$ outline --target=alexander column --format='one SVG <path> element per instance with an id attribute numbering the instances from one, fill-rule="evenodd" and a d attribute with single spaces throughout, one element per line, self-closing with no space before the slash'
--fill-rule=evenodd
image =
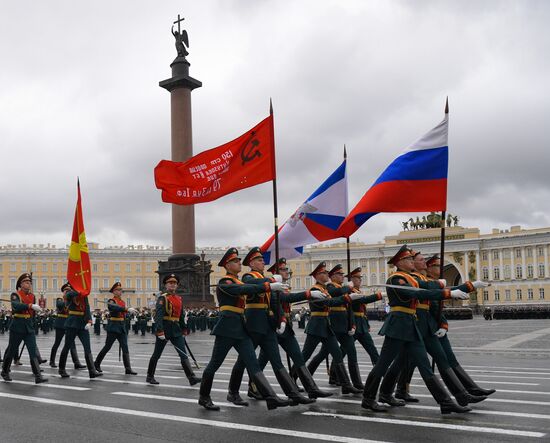
<path id="1" fill-rule="evenodd" d="M 171 31 L 175 39 L 177 56 L 171 64 L 172 77 L 159 82 L 159 86 L 170 92 L 171 106 L 171 161 L 182 162 L 193 156 L 192 131 L 191 91 L 202 86 L 201 82 L 189 76 L 189 69 L 190 63 L 186 60 L 189 44 L 188 33 L 179 26 L 184 19 L 178 15 L 178 19 L 173 23 Z M 209 281 L 208 277 L 211 270 L 210 263 L 196 255 L 195 236 L 194 205 L 185 206 L 172 204 L 172 241 L 173 255 L 165 262 L 159 262 L 159 287 L 163 290 L 162 279 L 165 275 L 173 273 L 181 277 L 178 292 L 185 296 L 184 302 L 200 301 L 202 289 Z M 174 29 L 177 24 L 177 30 Z"/>

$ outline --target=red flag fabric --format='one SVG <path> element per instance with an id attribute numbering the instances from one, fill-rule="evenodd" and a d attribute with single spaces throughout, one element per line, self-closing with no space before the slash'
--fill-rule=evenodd
<path id="1" fill-rule="evenodd" d="M 79 181 L 77 185 L 78 194 L 73 227 L 67 270 L 67 280 L 75 290 L 84 296 L 90 295 L 91 287 L 91 268 L 89 256 L 89 252 L 84 228 Z"/>
<path id="2" fill-rule="evenodd" d="M 212 201 L 233 192 L 273 180 L 275 176 L 275 162 L 273 128 L 273 116 L 271 115 L 257 125 L 235 140 L 215 148 L 203 152 L 184 162 L 160 161 L 154 171 L 156 187 L 162 190 L 162 198 L 164 202 L 188 205 Z"/>

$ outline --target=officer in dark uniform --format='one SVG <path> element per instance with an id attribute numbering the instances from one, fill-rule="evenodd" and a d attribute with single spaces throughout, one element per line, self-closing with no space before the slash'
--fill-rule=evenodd
<path id="1" fill-rule="evenodd" d="M 87 295 L 83 295 L 72 288 L 65 293 L 68 316 L 65 322 L 65 339 L 64 346 L 60 354 L 58 371 L 61 377 L 68 379 L 69 375 L 66 371 L 66 363 L 69 351 L 74 344 L 77 335 L 84 349 L 86 365 L 91 379 L 103 375 L 97 372 L 94 366 L 94 361 L 91 348 L 89 332 L 92 326 L 92 320 L 88 297 Z"/>
<path id="2" fill-rule="evenodd" d="M 94 334 L 96 335 L 100 335 L 101 331 L 102 317 L 102 313 L 100 310 L 96 310 L 93 315 L 94 319 Z"/>
<path id="3" fill-rule="evenodd" d="M 32 292 L 32 278 L 31 274 L 25 273 L 18 278 L 16 285 L 16 292 L 11 294 L 11 308 L 13 315 L 13 319 L 9 327 L 10 334 L 8 347 L 6 351 L 2 365 L 1 377 L 8 382 L 12 380 L 9 373 L 12 360 L 18 357 L 17 353 L 19 345 L 23 341 L 27 348 L 30 358 L 32 371 L 35 377 L 35 383 L 41 383 L 49 381 L 41 376 L 34 328 L 32 323 L 37 312 L 41 312 L 42 308 L 36 304 L 36 299 Z"/>
<path id="4" fill-rule="evenodd" d="M 280 282 L 268 283 L 246 284 L 238 278 L 242 265 L 236 248 L 229 248 L 217 265 L 226 269 L 226 275 L 220 279 L 216 292 L 220 314 L 219 319 L 211 334 L 215 336 L 215 341 L 210 362 L 204 370 L 200 390 L 199 404 L 210 410 L 219 410 L 219 406 L 213 405 L 210 394 L 215 373 L 222 364 L 227 354 L 231 348 L 235 348 L 248 371 L 250 378 L 266 401 L 268 409 L 274 409 L 278 407 L 288 406 L 289 402 L 278 397 L 262 372 L 256 358 L 252 341 L 245 329 L 245 319 L 244 315 L 247 295 L 262 294 L 269 290 L 273 291 L 285 289 L 288 287 Z"/>
<path id="5" fill-rule="evenodd" d="M 174 274 L 170 274 L 163 277 L 163 282 L 166 292 L 157 297 L 155 315 L 156 333 L 155 331 L 156 338 L 154 351 L 149 362 L 146 381 L 151 384 L 160 384 L 154 377 L 157 364 L 167 343 L 167 339 L 171 342 L 179 355 L 180 361 L 190 385 L 194 385 L 200 382 L 200 378 L 196 377 L 191 366 L 189 358 L 185 351 L 185 339 L 182 331 L 184 328 L 184 314 L 182 298 L 175 293 L 180 280 L 178 276 Z"/>
<path id="6" fill-rule="evenodd" d="M 309 290 L 320 290 L 327 298 L 319 301 L 310 301 L 311 317 L 305 329 L 307 336 L 302 350 L 302 354 L 305 361 L 309 359 L 320 342 L 332 356 L 334 361 L 334 366 L 337 378 L 341 386 L 343 394 L 356 393 L 361 392 L 351 384 L 349 376 L 343 360 L 343 355 L 338 343 L 329 315 L 330 310 L 334 307 L 342 307 L 353 301 L 362 298 L 361 294 L 350 294 L 351 290 L 350 285 L 338 287 L 335 285 L 329 285 L 330 281 L 329 274 L 326 268 L 325 262 L 321 262 L 313 271 L 310 275 L 315 278 L 316 284 Z M 346 317 L 345 324 L 347 329 L 347 315 Z M 308 369 L 312 372 L 312 368 L 308 365 Z"/>
<path id="7" fill-rule="evenodd" d="M 416 308 L 417 300 L 453 298 L 464 299 L 469 297 L 464 291 L 447 289 L 417 290 L 422 286 L 411 273 L 415 270 L 412 251 L 404 244 L 399 250 L 387 263 L 397 267 L 397 271 L 389 276 L 387 283 L 399 288 L 388 287 L 387 292 L 390 311 L 379 334 L 385 336 L 384 343 L 381 350 L 380 358 L 369 374 L 365 384 L 363 395 L 362 407 L 368 409 L 379 412 L 388 410 L 376 401 L 376 397 L 381 380 L 391 364 L 405 347 L 412 361 L 416 364 L 425 383 L 433 397 L 439 403 L 442 414 L 453 412 L 469 412 L 470 408 L 460 406 L 453 401 L 437 377 L 432 372 L 422 337 L 417 325 Z"/>
<path id="8" fill-rule="evenodd" d="M 51 350 L 49 366 L 56 369 L 55 359 L 57 351 L 65 335 L 65 322 L 68 317 L 68 309 L 66 305 L 65 294 L 72 289 L 69 283 L 66 283 L 61 286 L 61 290 L 63 297 L 56 298 L 56 308 L 57 312 L 54 325 L 55 333 L 55 340 Z M 71 356 L 75 369 L 84 369 L 87 367 L 80 363 L 78 356 L 75 343 L 73 341 L 73 345 L 70 349 Z"/>
<path id="9" fill-rule="evenodd" d="M 105 345 L 98 354 L 94 363 L 94 366 L 97 372 L 102 373 L 101 364 L 104 358 L 111 348 L 115 341 L 118 341 L 122 351 L 123 362 L 125 369 L 125 374 L 130 375 L 138 375 L 131 367 L 128 343 L 126 324 L 125 320 L 127 313 L 133 314 L 137 311 L 133 308 L 126 308 L 125 303 L 121 298 L 122 292 L 122 287 L 120 282 L 114 283 L 109 292 L 113 294 L 113 297 L 109 299 L 107 305 L 110 315 L 106 330 L 107 334 Z"/>
<path id="10" fill-rule="evenodd" d="M 316 400 L 305 397 L 300 394 L 296 385 L 281 361 L 278 345 L 276 329 L 279 333 L 283 332 L 286 326 L 286 319 L 279 304 L 277 304 L 275 313 L 272 306 L 272 291 L 267 287 L 263 293 L 247 295 L 244 314 L 246 321 L 246 330 L 252 341 L 254 348 L 259 347 L 264 351 L 272 366 L 276 377 L 283 391 L 291 400 L 291 404 L 309 404 Z M 246 284 L 269 284 L 277 281 L 282 282 L 280 274 L 277 278 L 266 278 L 263 274 L 265 266 L 263 256 L 259 247 L 253 247 L 243 260 L 243 264 L 250 267 L 251 271 L 244 274 L 241 280 Z M 247 406 L 248 402 L 244 401 L 240 396 L 239 391 L 245 367 L 243 359 L 238 358 L 233 368 L 230 379 L 227 400 L 238 405 Z M 304 292 L 297 295 L 298 299 L 305 299 L 308 295 Z"/>
<path id="11" fill-rule="evenodd" d="M 299 378 L 305 390 L 310 398 L 329 397 L 332 393 L 320 390 L 316 384 L 304 361 L 300 348 L 293 329 L 293 325 L 291 317 L 291 304 L 303 300 L 321 300 L 327 297 L 319 291 L 308 291 L 294 294 L 287 291 L 277 291 L 272 293 L 272 306 L 279 304 L 282 309 L 286 322 L 284 328 L 279 327 L 277 331 L 277 338 L 280 345 L 294 364 L 293 376 Z M 281 275 L 283 282 L 288 284 L 290 277 L 289 269 L 285 258 L 280 258 L 279 263 L 279 267 L 275 264 L 267 270 L 274 275 Z M 268 357 L 262 348 L 258 360 L 262 371 L 268 361 Z M 255 392 L 253 392 L 251 396 L 255 396 Z"/>

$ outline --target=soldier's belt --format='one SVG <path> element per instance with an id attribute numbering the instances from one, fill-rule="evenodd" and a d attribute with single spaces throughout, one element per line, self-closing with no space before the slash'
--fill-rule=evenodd
<path id="1" fill-rule="evenodd" d="M 245 309 L 267 309 L 268 307 L 268 305 L 264 303 L 248 303 L 245 305 Z"/>
<path id="2" fill-rule="evenodd" d="M 84 316 L 85 313 L 81 311 L 75 311 L 69 310 L 69 315 Z"/>
<path id="3" fill-rule="evenodd" d="M 112 321 L 124 321 L 125 319 L 126 318 L 112 317 L 109 319 Z"/>
<path id="4" fill-rule="evenodd" d="M 354 312 L 356 311 L 353 312 L 355 317 L 365 317 L 365 313 L 363 312 Z"/>
<path id="5" fill-rule="evenodd" d="M 284 313 L 285 318 L 290 318 L 291 317 L 290 313 Z"/>
<path id="6" fill-rule="evenodd" d="M 29 314 L 14 314 L 13 317 L 16 318 L 23 318 L 27 319 L 31 317 L 31 315 Z"/>
<path id="7" fill-rule="evenodd" d="M 228 311 L 235 312 L 241 314 L 245 313 L 244 312 L 244 308 L 241 308 L 233 306 L 228 305 L 224 305 L 219 308 L 220 311 Z"/>
<path id="8" fill-rule="evenodd" d="M 428 310 L 430 309 L 430 305 L 426 304 L 417 304 L 416 307 L 418 309 Z"/>
<path id="9" fill-rule="evenodd" d="M 345 307 L 331 307 L 330 310 L 330 312 L 343 312 L 347 311 L 347 308 Z"/>
<path id="10" fill-rule="evenodd" d="M 57 317 L 62 318 L 68 318 L 68 315 L 66 314 L 57 314 Z"/>
<path id="11" fill-rule="evenodd" d="M 328 317 L 329 313 L 327 312 L 311 312 L 311 316 Z"/>
<path id="12" fill-rule="evenodd" d="M 390 307 L 390 312 L 403 312 L 411 315 L 415 315 L 417 310 L 400 306 L 393 306 L 395 307 Z"/>
<path id="13" fill-rule="evenodd" d="M 179 322 L 179 317 L 164 316 L 163 319 L 164 320 L 176 322 Z"/>

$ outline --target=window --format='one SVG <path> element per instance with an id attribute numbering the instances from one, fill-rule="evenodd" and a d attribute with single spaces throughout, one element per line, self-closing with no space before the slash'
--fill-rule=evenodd
<path id="1" fill-rule="evenodd" d="M 494 299 L 495 301 L 499 301 L 500 299 L 500 292 L 499 290 L 495 290 L 494 293 Z"/>
<path id="2" fill-rule="evenodd" d="M 296 277 L 295 280 L 295 284 L 296 288 L 300 289 L 302 288 L 301 284 L 301 280 L 300 277 Z"/>
<path id="3" fill-rule="evenodd" d="M 99 288 L 99 280 L 96 278 L 94 278 L 93 281 L 93 285 L 92 285 L 95 290 L 98 290 Z"/>
<path id="4" fill-rule="evenodd" d="M 377 284 L 378 282 L 376 276 L 375 272 L 374 274 L 373 272 L 371 275 L 371 284 Z"/>
<path id="5" fill-rule="evenodd" d="M 136 273 L 141 273 L 141 264 L 137 263 L 139 264 L 136 264 Z"/>
<path id="6" fill-rule="evenodd" d="M 47 290 L 48 288 L 48 280 L 44 278 L 43 280 L 42 278 L 42 288 L 43 290 Z"/>
<path id="7" fill-rule="evenodd" d="M 103 279 L 103 288 L 110 288 L 109 283 L 109 279 L 105 279 L 107 278 Z"/>
<path id="8" fill-rule="evenodd" d="M 95 262 L 92 266 L 93 273 L 94 272 L 98 272 L 98 266 Z"/>
<path id="9" fill-rule="evenodd" d="M 511 251 L 508 249 L 504 249 L 503 252 L 503 258 L 508 259 L 511 257 Z"/>
<path id="10" fill-rule="evenodd" d="M 543 257 L 544 255 L 544 247 L 540 246 L 537 249 L 537 254 L 539 257 Z"/>
<path id="11" fill-rule="evenodd" d="M 114 282 L 122 282 L 122 281 L 121 277 L 114 277 Z"/>
<path id="12" fill-rule="evenodd" d="M 533 300 L 533 289 L 529 288 L 528 291 L 528 300 Z"/>
<path id="13" fill-rule="evenodd" d="M 1 277 L 0 279 L 0 291 L 4 290 L 3 289 L 3 283 Z"/>
<path id="14" fill-rule="evenodd" d="M 533 278 L 534 276 L 534 274 L 533 265 L 529 264 L 527 267 L 527 278 Z"/>
<path id="15" fill-rule="evenodd" d="M 137 290 L 141 290 L 141 285 L 142 287 L 141 283 L 142 283 L 141 279 L 136 279 L 136 288 Z"/>
<path id="16" fill-rule="evenodd" d="M 521 249 L 517 248 L 516 250 L 515 248 L 515 257 L 517 258 L 521 258 Z"/>
<path id="17" fill-rule="evenodd" d="M 106 263 L 104 263 L 103 266 L 103 272 L 107 273 L 108 271 L 109 273 L 109 265 Z"/>
<path id="18" fill-rule="evenodd" d="M 486 260 L 485 261 L 488 259 L 488 255 L 487 251 L 482 251 L 482 260 Z"/>
<path id="19" fill-rule="evenodd" d="M 16 272 L 16 265 L 15 263 L 11 263 L 10 266 L 10 272 Z"/>
<path id="20" fill-rule="evenodd" d="M 306 277 L 305 280 L 306 287 L 309 288 L 312 286 L 311 279 L 311 277 Z"/>
<path id="21" fill-rule="evenodd" d="M 522 291 L 521 289 L 517 289 L 516 292 L 516 300 L 522 300 Z"/>
<path id="22" fill-rule="evenodd" d="M 506 301 L 510 301 L 511 299 L 511 291 L 509 290 L 505 290 L 505 299 Z"/>
<path id="23" fill-rule="evenodd" d="M 517 265 L 516 267 L 516 271 L 515 273 L 516 279 L 520 279 L 523 278 L 522 273 L 522 267 L 521 265 Z"/>
<path id="24" fill-rule="evenodd" d="M 125 285 L 127 288 L 131 288 L 132 286 L 131 281 L 132 280 L 128 278 L 126 279 L 126 283 Z"/>
<path id="25" fill-rule="evenodd" d="M 533 257 L 533 248 L 529 247 L 530 248 L 526 248 L 527 257 L 529 258 Z"/>
<path id="26" fill-rule="evenodd" d="M 136 300 L 137 307 L 141 307 L 141 299 L 139 296 Z"/>
<path id="27" fill-rule="evenodd" d="M 500 278 L 500 268 L 498 267 L 494 267 L 493 272 L 493 279 L 495 280 L 499 280 Z"/>
<path id="28" fill-rule="evenodd" d="M 151 290 L 152 288 L 152 281 L 149 277 L 147 280 L 146 278 L 146 288 L 147 290 Z"/>
<path id="29" fill-rule="evenodd" d="M 487 267 L 483 267 L 485 268 L 482 268 L 482 279 L 486 281 L 487 280 L 489 280 L 489 272 Z"/>
<path id="30" fill-rule="evenodd" d="M 52 278 L 52 290 L 58 290 L 58 281 L 55 277 L 53 280 Z"/>
<path id="31" fill-rule="evenodd" d="M 98 308 L 98 302 L 97 298 L 94 298 L 94 308 Z"/>
<path id="32" fill-rule="evenodd" d="M 381 281 L 384 282 L 386 281 L 386 274 L 384 271 L 381 275 Z"/>
<path id="33" fill-rule="evenodd" d="M 15 278 L 11 278 L 10 281 L 10 290 L 13 291 L 16 289 L 16 280 Z"/>
<path id="34" fill-rule="evenodd" d="M 35 264 L 31 264 L 31 272 L 35 273 L 37 270 L 37 265 Z"/>
<path id="35" fill-rule="evenodd" d="M 541 300 L 545 299 L 544 288 L 539 288 L 539 299 Z"/>
<path id="36" fill-rule="evenodd" d="M 488 290 L 484 290 L 483 293 L 483 299 L 484 301 L 488 301 L 489 299 L 489 294 Z"/>
<path id="37" fill-rule="evenodd" d="M 57 263 L 53 263 L 52 266 L 52 271 L 53 273 L 57 273 L 58 271 L 58 265 Z"/>
<path id="38" fill-rule="evenodd" d="M 542 263 L 538 265 L 538 277 L 540 278 L 544 278 L 545 276 L 545 267 Z"/>
<path id="39" fill-rule="evenodd" d="M 493 259 L 497 260 L 498 258 L 499 260 L 499 250 L 493 250 Z"/>
<path id="40" fill-rule="evenodd" d="M 130 297 L 127 297 L 126 305 L 127 307 L 131 306 L 131 301 Z"/>
<path id="41" fill-rule="evenodd" d="M 511 277 L 511 269 L 510 265 L 505 265 L 504 270 L 504 278 L 506 279 L 510 279 Z"/>
<path id="42" fill-rule="evenodd" d="M 114 272 L 120 272 L 120 264 L 116 263 L 114 266 Z"/>
<path id="43" fill-rule="evenodd" d="M 130 273 L 131 271 L 131 266 L 130 264 L 126 264 L 125 269 L 126 267 L 126 273 Z"/>
<path id="44" fill-rule="evenodd" d="M 47 271 L 48 273 L 48 265 L 47 263 L 43 263 L 42 266 L 42 272 L 46 273 Z"/>
<path id="45" fill-rule="evenodd" d="M 151 263 L 147 263 L 146 266 L 146 272 L 150 273 L 152 269 Z"/>
<path id="46" fill-rule="evenodd" d="M 26 263 L 22 263 L 21 266 L 21 271 L 23 272 L 27 272 L 27 265 Z"/>

